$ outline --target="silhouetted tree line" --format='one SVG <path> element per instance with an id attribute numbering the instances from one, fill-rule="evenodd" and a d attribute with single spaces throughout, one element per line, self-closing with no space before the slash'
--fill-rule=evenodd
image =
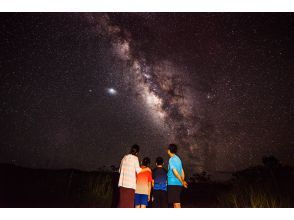
<path id="1" fill-rule="evenodd" d="M 250 167 L 244 170 L 233 173 L 233 176 L 237 178 L 246 178 L 250 179 L 250 178 L 254 179 L 267 178 L 274 178 L 278 179 L 291 178 L 293 175 L 293 167 L 285 165 L 282 165 L 280 161 L 275 157 L 271 155 L 272 156 L 264 156 L 262 159 L 263 166 L 258 166 Z"/>

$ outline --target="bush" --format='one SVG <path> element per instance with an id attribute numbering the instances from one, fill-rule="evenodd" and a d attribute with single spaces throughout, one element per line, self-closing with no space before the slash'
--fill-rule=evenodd
<path id="1" fill-rule="evenodd" d="M 243 171 L 239 171 L 235 176 L 236 177 L 232 182 L 232 186 L 230 191 L 226 193 L 221 194 L 218 198 L 219 203 L 221 207 L 251 208 L 279 208 L 294 207 L 294 195 L 293 190 L 294 178 L 290 173 L 288 167 L 269 166 L 262 167 L 258 167 L 250 168 Z M 274 163 L 265 163 L 271 165 Z"/>
<path id="2" fill-rule="evenodd" d="M 112 174 L 104 172 L 96 173 L 98 172 L 94 172 L 87 175 L 78 174 L 72 177 L 73 178 L 70 191 L 69 201 L 75 201 L 75 206 L 90 207 L 111 207 L 112 203 L 113 193 L 113 185 Z"/>

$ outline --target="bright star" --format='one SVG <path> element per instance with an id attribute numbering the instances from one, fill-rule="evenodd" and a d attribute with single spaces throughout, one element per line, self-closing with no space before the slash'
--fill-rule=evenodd
<path id="1" fill-rule="evenodd" d="M 111 95 L 116 95 L 117 93 L 117 91 L 113 88 L 107 88 L 107 93 Z"/>

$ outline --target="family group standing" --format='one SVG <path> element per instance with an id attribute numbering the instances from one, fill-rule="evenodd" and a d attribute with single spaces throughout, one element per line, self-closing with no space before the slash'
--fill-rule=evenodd
<path id="1" fill-rule="evenodd" d="M 168 204 L 172 204 L 174 208 L 181 208 L 181 192 L 183 187 L 187 188 L 187 184 L 185 180 L 185 175 L 181 160 L 177 155 L 177 146 L 174 144 L 170 144 L 167 149 L 167 154 L 169 155 L 168 168 L 167 172 L 163 166 L 164 162 L 162 157 L 156 158 L 156 168 L 151 171 L 150 166 L 151 160 L 147 157 L 142 160 L 141 167 L 139 163 L 138 154 L 140 149 L 138 145 L 133 145 L 131 148 L 130 153 L 124 156 L 121 162 L 119 170 L 120 175 L 118 184 L 119 190 L 119 208 L 146 208 L 152 201 L 152 207 L 159 208 L 164 208 L 168 207 Z"/>

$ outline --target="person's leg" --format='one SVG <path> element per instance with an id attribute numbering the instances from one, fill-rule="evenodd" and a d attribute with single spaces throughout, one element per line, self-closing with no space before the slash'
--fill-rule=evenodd
<path id="1" fill-rule="evenodd" d="M 174 199 L 175 199 L 173 204 L 174 206 L 174 208 L 181 208 L 181 196 L 182 186 L 176 186 L 175 189 L 174 194 L 175 192 L 174 197 L 175 195 Z"/>
<path id="2" fill-rule="evenodd" d="M 128 189 L 127 194 L 128 192 L 128 198 L 127 196 L 128 200 L 127 208 L 134 208 L 134 202 L 135 194 L 135 190 L 133 189 Z"/>
<path id="3" fill-rule="evenodd" d="M 159 200 L 159 194 L 158 190 L 154 190 L 153 193 L 153 199 L 154 197 L 153 204 L 154 209 L 155 208 L 159 208 L 160 207 Z"/>
<path id="4" fill-rule="evenodd" d="M 119 191 L 120 193 L 119 198 L 119 202 L 118 207 L 121 208 L 133 208 L 134 206 L 134 194 L 135 190 L 133 189 L 123 187 L 119 187 Z"/>
<path id="5" fill-rule="evenodd" d="M 174 208 L 181 208 L 181 199 L 180 201 L 181 189 L 182 187 L 181 186 L 173 185 L 172 186 L 168 186 L 168 202 L 173 205 Z"/>
<path id="6" fill-rule="evenodd" d="M 135 199 L 134 204 L 135 202 L 135 208 L 140 208 L 141 207 L 140 194 L 135 193 L 137 194 L 135 194 Z"/>
<path id="7" fill-rule="evenodd" d="M 146 208 L 148 205 L 148 195 L 142 194 L 140 196 L 141 199 L 140 204 L 141 204 L 141 208 Z"/>
<path id="8" fill-rule="evenodd" d="M 158 206 L 156 207 L 161 208 L 162 208 L 162 190 L 158 190 Z"/>
<path id="9" fill-rule="evenodd" d="M 167 192 L 163 190 L 161 190 L 160 193 L 160 203 L 159 207 L 162 208 L 167 208 L 168 207 L 167 198 Z"/>
<path id="10" fill-rule="evenodd" d="M 173 205 L 173 198 L 172 200 L 173 194 L 172 196 L 173 192 L 172 194 L 172 188 L 169 184 L 167 187 L 167 192 L 168 206 L 170 207 L 172 207 L 168 205 Z"/>
<path id="11" fill-rule="evenodd" d="M 123 187 L 119 187 L 119 201 L 118 208 L 126 208 L 126 202 L 125 204 L 126 199 L 125 196 L 126 198 L 125 188 Z"/>

